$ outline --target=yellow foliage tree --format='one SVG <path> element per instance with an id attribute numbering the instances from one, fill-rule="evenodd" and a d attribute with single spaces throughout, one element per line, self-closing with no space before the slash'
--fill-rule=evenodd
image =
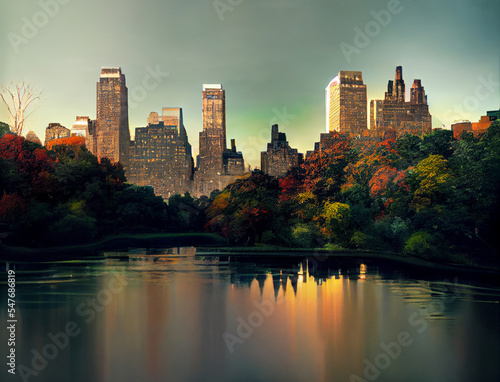
<path id="1" fill-rule="evenodd" d="M 441 155 L 430 155 L 429 157 L 421 161 L 414 170 L 415 179 L 419 187 L 415 191 L 413 201 L 413 205 L 418 211 L 430 205 L 434 196 L 442 190 L 447 181 L 451 179 L 452 175 L 448 167 L 446 159 Z"/>

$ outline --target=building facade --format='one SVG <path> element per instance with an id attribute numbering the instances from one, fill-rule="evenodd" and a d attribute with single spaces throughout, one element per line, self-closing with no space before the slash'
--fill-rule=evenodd
<path id="1" fill-rule="evenodd" d="M 198 170 L 201 173 L 216 175 L 223 175 L 223 153 L 226 149 L 226 126 L 225 103 L 225 92 L 220 84 L 214 85 L 209 85 L 205 84 L 203 87 L 202 99 L 203 121 L 203 130 L 199 134 L 199 166 Z"/>
<path id="2" fill-rule="evenodd" d="M 461 120 L 459 121 L 455 121 L 455 123 L 451 125 L 451 129 L 453 133 L 453 137 L 458 140 L 461 136 L 464 131 L 471 133 L 472 133 L 472 124 L 470 121 L 466 120 Z"/>
<path id="3" fill-rule="evenodd" d="M 131 142 L 129 166 L 126 172 L 127 180 L 131 183 L 142 186 L 152 186 L 157 194 L 166 199 L 175 194 L 183 194 L 187 192 L 192 192 L 193 163 L 191 149 L 183 122 L 182 108 L 163 108 L 161 117 L 157 112 L 150 113 L 147 127 L 140 127 L 135 129 L 135 140 Z"/>
<path id="4" fill-rule="evenodd" d="M 226 147 L 226 124 L 225 91 L 221 84 L 204 84 L 202 94 L 203 120 L 203 130 L 199 136 L 199 154 L 197 160 L 197 170 L 194 176 L 194 186 L 193 191 L 195 196 L 208 195 L 215 190 L 221 190 L 238 177 L 244 174 L 245 168 L 242 153 L 237 151 L 235 143 L 233 139 L 230 150 Z"/>
<path id="5" fill-rule="evenodd" d="M 86 138 L 89 130 L 89 126 L 92 122 L 92 120 L 88 117 L 90 116 L 78 116 L 77 115 L 76 120 L 71 129 L 71 136 L 79 136 L 85 138 Z"/>
<path id="6" fill-rule="evenodd" d="M 326 132 L 337 131 L 341 133 L 359 135 L 367 130 L 367 94 L 366 85 L 363 83 L 362 72 L 358 71 L 340 71 L 336 77 L 329 83 L 325 90 L 326 94 L 326 121 L 327 123 Z"/>
<path id="7" fill-rule="evenodd" d="M 374 131 L 382 127 L 382 110 L 383 101 L 379 99 L 375 100 L 371 100 L 370 103 L 370 131 Z"/>
<path id="8" fill-rule="evenodd" d="M 299 165 L 299 155 L 298 150 L 290 147 L 288 142 L 286 139 L 286 134 L 279 131 L 278 125 L 276 124 L 271 127 L 271 142 L 267 144 L 267 151 L 261 153 L 261 170 L 265 173 L 272 176 L 279 177 L 285 176 L 288 170 L 293 167 Z"/>
<path id="9" fill-rule="evenodd" d="M 47 145 L 51 140 L 56 139 L 63 138 L 67 138 L 71 136 L 71 130 L 63 126 L 59 123 L 50 123 L 48 127 L 46 128 L 45 133 L 45 140 L 44 144 Z"/>
<path id="10" fill-rule="evenodd" d="M 377 125 L 376 133 L 383 135 L 389 130 L 394 130 L 396 137 L 404 136 L 407 133 L 413 135 L 421 136 L 431 133 L 432 129 L 432 118 L 430 114 L 424 89 L 419 79 L 415 79 L 410 90 L 410 101 L 406 103 L 405 88 L 402 67 L 398 66 L 396 69 L 395 81 L 389 80 L 387 91 L 384 99 L 382 103 L 382 113 L 380 126 Z"/>
<path id="11" fill-rule="evenodd" d="M 130 136 L 128 116 L 128 91 L 126 86 L 125 77 L 120 68 L 103 68 L 101 72 L 100 80 L 97 84 L 97 116 L 96 125 L 94 129 L 95 141 L 95 147 L 93 153 L 100 159 L 105 157 L 109 158 L 112 162 L 120 162 L 126 169 L 129 159 Z"/>

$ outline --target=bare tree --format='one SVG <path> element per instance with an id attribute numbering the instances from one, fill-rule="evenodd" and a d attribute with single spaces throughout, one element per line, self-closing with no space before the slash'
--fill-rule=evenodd
<path id="1" fill-rule="evenodd" d="M 12 82 L 9 86 L 0 86 L 0 96 L 3 102 L 7 106 L 10 121 L 11 131 L 17 135 L 21 135 L 23 131 L 26 119 L 38 109 L 37 107 L 34 108 L 37 102 L 41 100 L 42 91 L 38 91 L 31 85 L 24 81 L 16 83 Z"/>

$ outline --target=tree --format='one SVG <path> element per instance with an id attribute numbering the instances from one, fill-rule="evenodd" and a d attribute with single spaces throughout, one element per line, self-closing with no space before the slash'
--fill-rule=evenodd
<path id="1" fill-rule="evenodd" d="M 0 122 L 0 138 L 4 136 L 5 134 L 10 133 L 10 130 L 9 125 L 3 122 Z"/>
<path id="2" fill-rule="evenodd" d="M 232 242 L 251 246 L 257 241 L 261 242 L 264 231 L 271 230 L 278 207 L 279 196 L 281 191 L 278 180 L 259 171 L 254 171 L 251 175 L 237 180 L 226 187 L 214 200 L 206 210 L 208 222 L 205 229 L 214 232 L 220 232 Z"/>
<path id="3" fill-rule="evenodd" d="M 344 242 L 347 238 L 347 230 L 351 213 L 350 206 L 347 204 L 336 202 L 331 203 L 326 201 L 322 212 L 316 219 L 319 224 L 324 235 L 338 242 Z"/>
<path id="4" fill-rule="evenodd" d="M 8 111 L 11 124 L 11 131 L 15 134 L 22 135 L 26 119 L 38 109 L 35 107 L 36 103 L 40 101 L 43 91 L 38 91 L 31 85 L 24 81 L 16 83 L 11 82 L 10 86 L 0 86 L 0 96 Z"/>
<path id="5" fill-rule="evenodd" d="M 72 136 L 72 137 L 53 139 L 52 140 L 48 142 L 46 146 L 48 150 L 52 150 L 55 146 L 73 146 L 75 150 L 78 150 L 77 146 L 85 146 L 85 138 L 80 136 Z"/>

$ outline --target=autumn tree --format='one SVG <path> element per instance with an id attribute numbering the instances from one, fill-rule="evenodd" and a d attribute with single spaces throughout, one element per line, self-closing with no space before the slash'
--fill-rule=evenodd
<path id="1" fill-rule="evenodd" d="M 441 155 L 431 155 L 419 163 L 413 171 L 411 178 L 413 179 L 412 183 L 414 190 L 414 194 L 412 203 L 417 211 L 429 206 L 435 201 L 435 197 L 436 197 L 445 190 L 443 188 L 452 176 L 448 167 L 447 160 Z"/>
<path id="2" fill-rule="evenodd" d="M 48 142 L 46 146 L 48 150 L 52 150 L 55 146 L 72 146 L 75 148 L 74 149 L 78 150 L 78 146 L 85 146 L 85 138 L 80 136 L 74 136 L 70 137 L 54 139 Z"/>
<path id="3" fill-rule="evenodd" d="M 220 233 L 231 242 L 247 245 L 252 245 L 257 241 L 261 241 L 263 232 L 272 229 L 271 225 L 275 220 L 279 197 L 281 192 L 278 180 L 259 171 L 254 171 L 251 175 L 235 181 L 225 188 L 213 201 L 206 211 L 208 221 L 206 225 L 207 230 Z"/>

